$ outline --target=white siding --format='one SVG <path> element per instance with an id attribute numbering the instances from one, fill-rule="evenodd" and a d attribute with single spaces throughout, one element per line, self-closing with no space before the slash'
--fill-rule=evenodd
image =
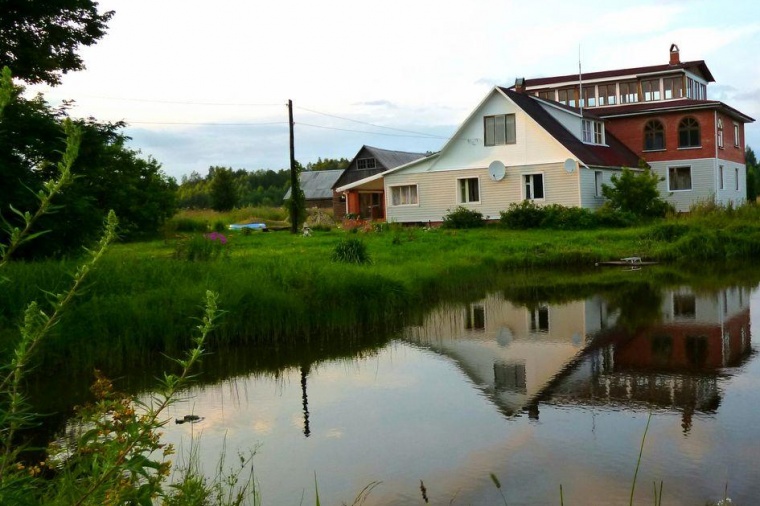
<path id="1" fill-rule="evenodd" d="M 602 182 L 608 186 L 612 186 L 611 178 L 613 174 L 620 174 L 621 170 L 609 169 L 602 169 L 590 168 L 592 169 L 580 168 L 580 186 L 581 196 L 580 194 L 581 207 L 592 209 L 598 209 L 604 204 L 605 200 L 602 196 L 596 196 L 596 189 L 595 172 L 599 171 L 602 172 Z"/>
<path id="2" fill-rule="evenodd" d="M 746 200 L 746 167 L 745 165 L 720 159 L 716 160 L 716 202 L 723 205 L 731 204 L 735 206 L 743 204 Z M 721 191 L 719 184 L 719 177 L 718 173 L 720 164 L 724 169 L 724 186 Z M 737 188 L 737 168 L 738 170 L 738 191 Z"/>
<path id="3" fill-rule="evenodd" d="M 440 222 L 448 212 L 458 206 L 458 195 L 457 178 L 466 177 L 478 177 L 480 184 L 480 204 L 462 204 L 483 214 L 484 218 L 498 219 L 500 211 L 506 210 L 511 203 L 523 201 L 524 195 L 523 174 L 542 173 L 544 177 L 544 188 L 545 198 L 536 204 L 561 204 L 565 206 L 580 206 L 579 171 L 568 174 L 561 163 L 508 167 L 506 177 L 500 181 L 491 181 L 486 167 L 444 171 L 435 171 L 422 173 L 402 171 L 385 176 L 386 193 L 386 216 L 388 221 L 403 222 Z M 391 206 L 389 186 L 403 185 L 418 184 L 419 206 Z"/>

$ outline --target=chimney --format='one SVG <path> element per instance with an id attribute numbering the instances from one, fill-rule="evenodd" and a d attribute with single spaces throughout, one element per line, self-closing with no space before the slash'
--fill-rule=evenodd
<path id="1" fill-rule="evenodd" d="M 524 93 L 525 91 L 525 87 L 524 83 L 525 79 L 523 78 L 516 78 L 514 88 L 515 91 L 519 93 Z"/>
<path id="2" fill-rule="evenodd" d="M 680 65 L 680 60 L 679 49 L 678 47 L 675 43 L 670 46 L 670 56 L 669 65 Z"/>

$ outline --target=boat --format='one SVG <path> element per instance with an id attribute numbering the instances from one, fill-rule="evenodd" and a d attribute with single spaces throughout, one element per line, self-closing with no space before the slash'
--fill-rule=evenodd
<path id="1" fill-rule="evenodd" d="M 619 260 L 608 261 L 598 262 L 594 265 L 599 266 L 618 266 L 635 267 L 655 265 L 659 262 L 653 261 L 645 261 L 641 259 L 641 257 L 634 256 L 632 257 L 626 257 Z"/>
<path id="2" fill-rule="evenodd" d="M 245 224 L 230 224 L 229 227 L 230 230 L 240 230 L 244 229 L 263 230 L 267 229 L 266 223 L 249 223 Z"/>

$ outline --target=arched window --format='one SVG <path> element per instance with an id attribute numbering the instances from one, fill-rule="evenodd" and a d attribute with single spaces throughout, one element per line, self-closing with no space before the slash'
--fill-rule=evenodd
<path id="1" fill-rule="evenodd" d="M 679 134 L 679 148 L 697 147 L 701 146 L 700 126 L 696 119 L 688 117 L 682 120 L 679 124 L 678 130 Z"/>
<path id="2" fill-rule="evenodd" d="M 647 122 L 644 129 L 644 151 L 653 150 L 661 150 L 665 149 L 665 137 L 663 124 L 658 120 L 652 120 Z"/>

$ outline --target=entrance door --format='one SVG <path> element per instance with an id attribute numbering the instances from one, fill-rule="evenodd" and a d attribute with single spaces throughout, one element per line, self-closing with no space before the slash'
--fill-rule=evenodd
<path id="1" fill-rule="evenodd" d="M 370 219 L 375 220 L 384 218 L 383 205 L 383 192 L 373 192 L 371 193 L 360 193 L 359 196 L 360 217 L 363 219 Z"/>

